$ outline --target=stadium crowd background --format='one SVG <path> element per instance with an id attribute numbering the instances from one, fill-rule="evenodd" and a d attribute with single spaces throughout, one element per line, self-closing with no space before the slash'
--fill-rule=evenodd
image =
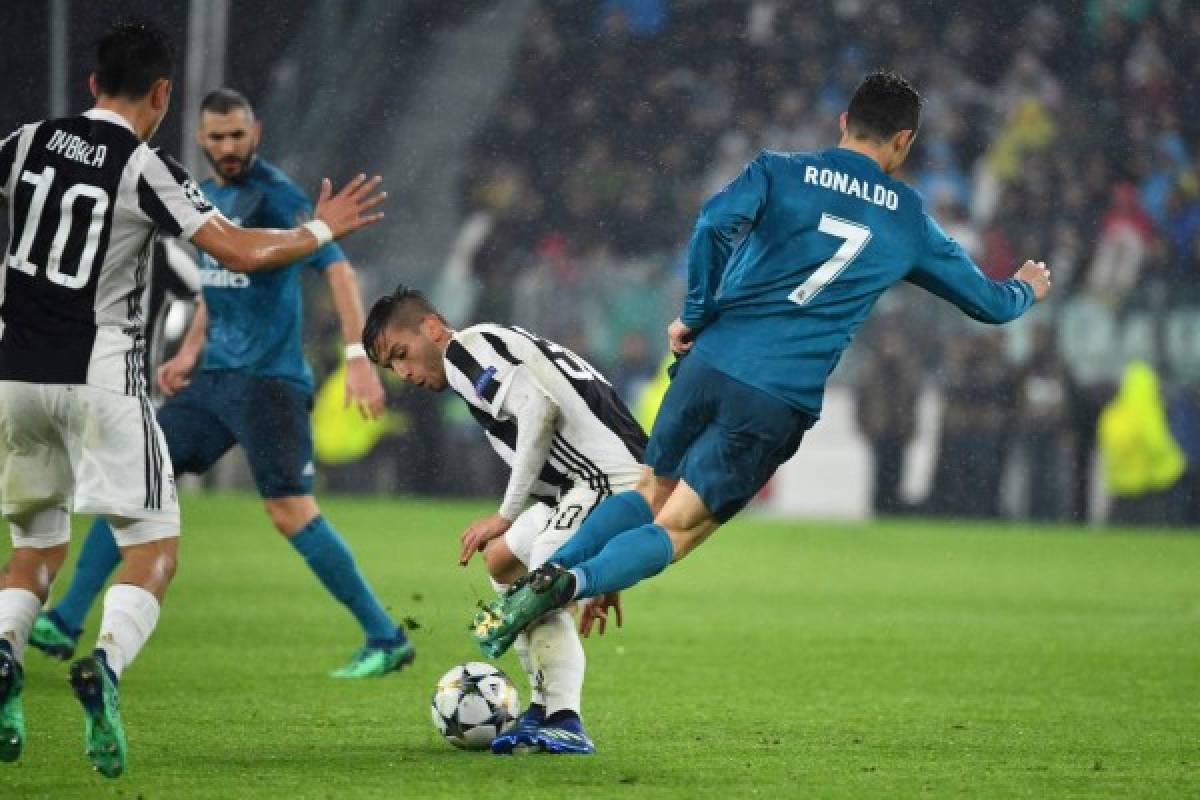
<path id="1" fill-rule="evenodd" d="M 1175 439 L 1193 463 L 1200 464 L 1196 389 L 1200 371 L 1195 310 L 1200 299 L 1200 126 L 1195 88 L 1200 85 L 1200 7 L 1168 2 L 956 3 L 950 15 L 942 4 L 905 2 L 804 4 L 771 1 L 690 3 L 631 0 L 598 4 L 588 16 L 575 3 L 545 2 L 531 15 L 507 97 L 475 141 L 461 203 L 488 227 L 474 262 L 484 285 L 481 317 L 513 320 L 570 345 L 606 369 L 631 402 L 657 368 L 663 350 L 662 329 L 682 291 L 682 253 L 699 205 L 762 149 L 811 150 L 837 142 L 836 118 L 861 74 L 878 65 L 896 65 L 914 80 L 926 102 L 918 144 L 903 177 L 921 191 L 934 215 L 992 277 L 1006 277 L 1025 258 L 1044 260 L 1055 270 L 1055 299 L 1012 331 L 974 325 L 918 291 L 892 291 L 836 376 L 858 388 L 860 426 L 886 473 L 913 434 L 919 390 L 926 381 L 940 387 L 944 402 L 936 467 L 929 495 L 914 505 L 883 484 L 875 493 L 876 510 L 996 517 L 1015 513 L 1042 519 L 1087 519 L 1098 419 L 1130 359 L 1144 358 L 1157 368 Z M 1190 470 L 1164 498 L 1114 505 L 1115 515 L 1143 521 L 1197 521 Z M 1023 498 L 1000 502 L 1006 468 L 1025 472 Z"/>
<path id="2" fill-rule="evenodd" d="M 352 86 L 354 124 L 366 132 L 393 113 L 367 101 L 366 83 L 386 84 L 385 105 L 398 110 L 421 83 L 403 77 L 437 48 L 444 31 L 482 14 L 519 8 L 522 26 L 499 99 L 473 121 L 456 164 L 457 198 L 450 222 L 458 231 L 444 263 L 412 276 L 364 238 L 350 253 L 374 292 L 402 279 L 423 285 L 451 306 L 451 322 L 483 319 L 522 325 L 571 347 L 600 367 L 635 407 L 665 356 L 664 325 L 676 314 L 684 283 L 684 251 L 699 206 L 762 148 L 808 151 L 837 143 L 837 117 L 860 76 L 878 66 L 895 67 L 912 79 L 925 97 L 922 129 L 902 178 L 921 190 L 932 213 L 993 277 L 1006 276 L 1027 257 L 1048 262 L 1055 274 L 1054 297 L 1014 327 L 985 329 L 910 286 L 889 291 L 834 375 L 834 388 L 855 393 L 859 427 L 874 455 L 877 512 L 1093 520 L 1097 479 L 1113 485 L 1112 467 L 1094 469 L 1101 420 L 1131 362 L 1148 362 L 1160 382 L 1149 403 L 1123 405 L 1136 421 L 1166 414 L 1170 427 L 1169 481 L 1116 476 L 1124 491 L 1109 516 L 1130 521 L 1200 522 L 1200 112 L 1200 7 L 1182 0 L 1133 0 L 901 2 L 752 0 L 551 0 L 377 3 L 351 8 L 313 0 L 326 16 L 366 18 L 360 53 L 395 50 L 387 69 Z M 258 99 L 267 129 L 266 155 L 309 183 L 337 168 L 379 163 L 379 140 L 341 139 L 323 149 L 286 138 L 324 128 L 337 139 L 339 121 L 327 113 L 308 129 L 282 118 L 289 94 L 350 56 L 331 51 L 318 64 L 287 44 L 305 39 L 303 16 L 283 12 L 269 34 L 237 20 L 260 11 L 254 2 L 232 0 L 228 82 Z M 501 468 L 453 398 L 430 399 L 392 384 L 397 424 L 364 461 L 321 470 L 329 487 L 461 494 L 465 486 L 491 492 L 504 481 Z M 932 396 L 938 411 L 936 459 L 926 494 L 916 497 L 899 492 L 904 452 L 915 434 L 920 405 Z M 319 378 L 337 367 L 338 329 L 319 282 L 308 297 L 307 342 Z M 147 14 L 186 19 L 186 3 L 145 4 Z M 191 123 L 175 113 L 163 134 L 168 148 Z M 1135 472 L 1158 452 L 1129 456 Z M 412 33 L 402 42 L 379 39 L 398 28 Z M 400 200 L 392 221 L 413 207 Z M 103 12 L 77 3 L 83 16 Z"/>

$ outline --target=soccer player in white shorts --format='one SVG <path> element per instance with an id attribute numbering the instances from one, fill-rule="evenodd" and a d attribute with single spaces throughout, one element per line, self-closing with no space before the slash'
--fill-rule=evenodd
<path id="1" fill-rule="evenodd" d="M 367 211 L 380 201 L 377 181 L 360 176 L 335 196 L 325 182 L 314 220 L 291 230 L 242 229 L 214 210 L 182 167 L 146 145 L 165 115 L 170 100 L 174 49 L 164 33 L 138 21 L 118 24 L 97 42 L 96 67 L 89 82 L 97 106 L 81 115 L 26 125 L 0 140 L 0 207 L 7 207 L 10 238 L 0 276 L 0 510 L 9 521 L 13 550 L 0 587 L 0 761 L 17 761 L 24 745 L 23 658 L 30 631 L 68 550 L 70 513 L 102 514 L 112 525 L 124 562 L 106 596 L 96 651 L 70 664 L 70 681 L 85 713 L 86 749 L 94 769 L 115 778 L 126 768 L 126 745 L 117 692 L 119 678 L 155 628 L 163 595 L 175 571 L 179 515 L 170 458 L 145 392 L 142 299 L 153 239 L 160 235 L 185 239 L 244 272 L 287 264 L 379 218 Z"/>
<path id="2" fill-rule="evenodd" d="M 462 536 L 461 564 L 465 565 L 476 551 L 484 550 L 486 564 L 498 593 L 539 565 L 569 539 L 601 500 L 635 486 L 647 437 L 608 382 L 591 365 L 567 349 L 518 328 L 483 323 L 455 332 L 421 293 L 403 285 L 374 304 L 364 325 L 363 344 L 373 361 L 388 368 L 408 382 L 437 392 L 449 388 L 461 396 L 498 454 L 511 466 L 510 478 L 499 511 L 473 523 Z M 492 751 L 503 754 L 530 747 L 549 753 L 593 753 L 595 748 L 583 729 L 580 713 L 585 657 L 569 611 L 560 608 L 511 641 L 531 682 L 532 702 L 513 729 L 493 740 Z M 585 629 L 618 601 L 607 596 L 584 611 Z"/>

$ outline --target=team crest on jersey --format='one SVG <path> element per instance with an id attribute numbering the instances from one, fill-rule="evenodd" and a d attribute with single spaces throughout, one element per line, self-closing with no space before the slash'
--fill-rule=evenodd
<path id="1" fill-rule="evenodd" d="M 192 204 L 195 209 L 199 212 L 207 212 L 214 208 L 195 181 L 189 178 L 183 182 L 182 187 L 185 196 Z"/>
<path id="2" fill-rule="evenodd" d="M 489 366 L 484 370 L 474 382 L 473 386 L 478 396 L 484 398 L 484 393 L 490 383 L 494 378 L 497 372 L 495 366 Z"/>

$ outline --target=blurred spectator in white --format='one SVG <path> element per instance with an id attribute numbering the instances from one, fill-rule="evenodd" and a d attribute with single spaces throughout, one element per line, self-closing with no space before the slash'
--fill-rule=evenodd
<path id="1" fill-rule="evenodd" d="M 1141 206 L 1136 188 L 1130 183 L 1120 183 L 1113 188 L 1111 203 L 1101 222 L 1099 242 L 1089 271 L 1088 288 L 1093 295 L 1112 306 L 1119 305 L 1141 275 L 1154 235 L 1153 223 Z"/>

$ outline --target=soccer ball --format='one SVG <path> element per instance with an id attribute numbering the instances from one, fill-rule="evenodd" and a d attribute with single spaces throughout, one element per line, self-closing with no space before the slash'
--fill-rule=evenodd
<path id="1" fill-rule="evenodd" d="M 461 749 L 476 750 L 487 748 L 493 739 L 513 725 L 519 713 L 519 699 L 517 690 L 507 675 L 498 668 L 484 662 L 470 662 L 453 667 L 439 680 L 433 694 L 431 708 L 434 726 L 447 741 Z"/>

